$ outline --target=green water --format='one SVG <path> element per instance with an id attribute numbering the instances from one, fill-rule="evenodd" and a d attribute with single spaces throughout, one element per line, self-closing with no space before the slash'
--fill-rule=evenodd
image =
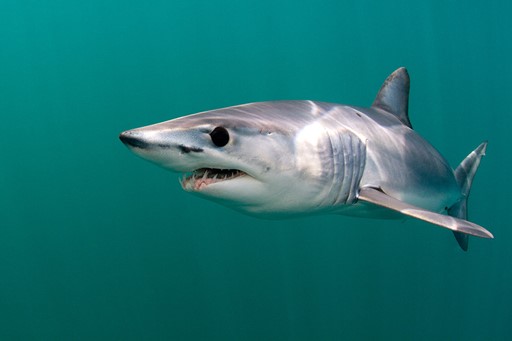
<path id="1" fill-rule="evenodd" d="M 505 340 L 512 334 L 512 234 L 510 202 L 510 129 L 512 125 L 512 34 L 510 1 L 268 1 L 52 1 L 3 0 L 0 4 L 0 340 L 493 340 Z M 204 110 L 260 100 L 307 99 L 369 105 L 385 77 L 399 66 L 407 66 L 412 78 L 410 113 L 413 126 L 439 149 L 454 166 L 483 140 L 489 139 L 489 149 L 474 183 L 470 201 L 470 218 L 495 233 L 494 241 L 471 238 L 469 253 L 461 252 L 450 232 L 418 221 L 382 221 L 329 216 L 270 222 L 247 217 L 181 191 L 176 175 L 136 158 L 116 138 L 120 131 Z"/>

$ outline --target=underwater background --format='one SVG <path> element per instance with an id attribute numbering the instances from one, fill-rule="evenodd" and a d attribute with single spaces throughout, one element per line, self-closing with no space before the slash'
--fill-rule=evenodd
<path id="1" fill-rule="evenodd" d="M 512 335 L 512 217 L 510 193 L 512 105 L 512 1 L 323 1 L 238 1 L 69 1 L 1 0 L 0 13 L 0 340 L 505 340 Z M 460 250 L 451 232 L 416 220 L 393 221 L 324 216 L 276 221 L 257 220 L 181 191 L 177 175 L 135 157 L 117 139 L 121 131 L 201 111 L 249 102 L 282 99 L 308 99 L 369 106 L 385 78 L 398 67 L 407 66 L 411 77 L 410 116 L 413 126 L 455 166 L 484 139 L 490 143 L 474 183 L 469 204 L 469 219 L 491 230 L 495 240 L 471 238 L 469 253 Z"/>

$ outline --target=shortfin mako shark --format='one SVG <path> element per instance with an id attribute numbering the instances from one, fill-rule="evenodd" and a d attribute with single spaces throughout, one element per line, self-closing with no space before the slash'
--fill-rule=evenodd
<path id="1" fill-rule="evenodd" d="M 484 228 L 467 220 L 467 202 L 473 179 L 487 146 L 485 141 L 468 155 L 454 171 L 442 155 L 429 143 L 413 130 L 408 116 L 409 78 L 406 68 L 399 68 L 386 79 L 371 107 L 367 108 L 314 101 L 276 101 L 252 103 L 199 113 L 144 127 L 126 131 L 120 134 L 120 140 L 137 155 L 170 170 L 183 173 L 180 182 L 184 190 L 213 200 L 247 214 L 271 218 L 324 213 L 342 214 L 365 217 L 390 218 L 409 216 L 452 230 L 461 248 L 467 251 L 469 235 L 485 238 L 493 238 L 492 234 Z"/>

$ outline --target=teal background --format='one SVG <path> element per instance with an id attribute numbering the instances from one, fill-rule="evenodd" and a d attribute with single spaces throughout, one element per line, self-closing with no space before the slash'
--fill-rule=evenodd
<path id="1" fill-rule="evenodd" d="M 512 59 L 511 1 L 491 1 L 275 1 L 69 1 L 1 0 L 0 15 L 0 340 L 406 340 L 506 340 L 512 333 L 512 235 L 510 202 Z M 118 132 L 195 112 L 253 101 L 280 99 L 311 99 L 369 106 L 385 77 L 399 66 L 407 66 L 412 79 L 410 113 L 413 126 L 455 166 L 483 140 L 489 139 L 488 153 L 475 180 L 470 201 L 470 218 L 493 231 L 495 240 L 471 239 L 469 253 L 460 251 L 450 232 L 418 221 L 385 221 L 326 216 L 270 222 L 248 217 L 181 191 L 176 175 L 136 158 L 118 141 Z"/>

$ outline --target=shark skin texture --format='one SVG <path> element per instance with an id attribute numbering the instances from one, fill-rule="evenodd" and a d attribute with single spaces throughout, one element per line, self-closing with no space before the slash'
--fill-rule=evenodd
<path id="1" fill-rule="evenodd" d="M 252 103 L 198 113 L 151 125 L 122 132 L 119 139 L 135 154 L 169 170 L 181 173 L 180 184 L 185 191 L 213 200 L 243 213 L 270 219 L 316 214 L 337 214 L 375 218 L 397 218 L 408 216 L 452 230 L 461 249 L 468 250 L 468 235 L 484 238 L 494 238 L 488 230 L 467 220 L 467 201 L 474 176 L 485 153 L 488 142 L 482 143 L 454 170 L 435 148 L 412 129 L 408 113 L 410 79 L 406 68 L 399 68 L 388 77 L 381 87 L 371 107 L 361 107 L 313 101 L 276 101 Z"/>

